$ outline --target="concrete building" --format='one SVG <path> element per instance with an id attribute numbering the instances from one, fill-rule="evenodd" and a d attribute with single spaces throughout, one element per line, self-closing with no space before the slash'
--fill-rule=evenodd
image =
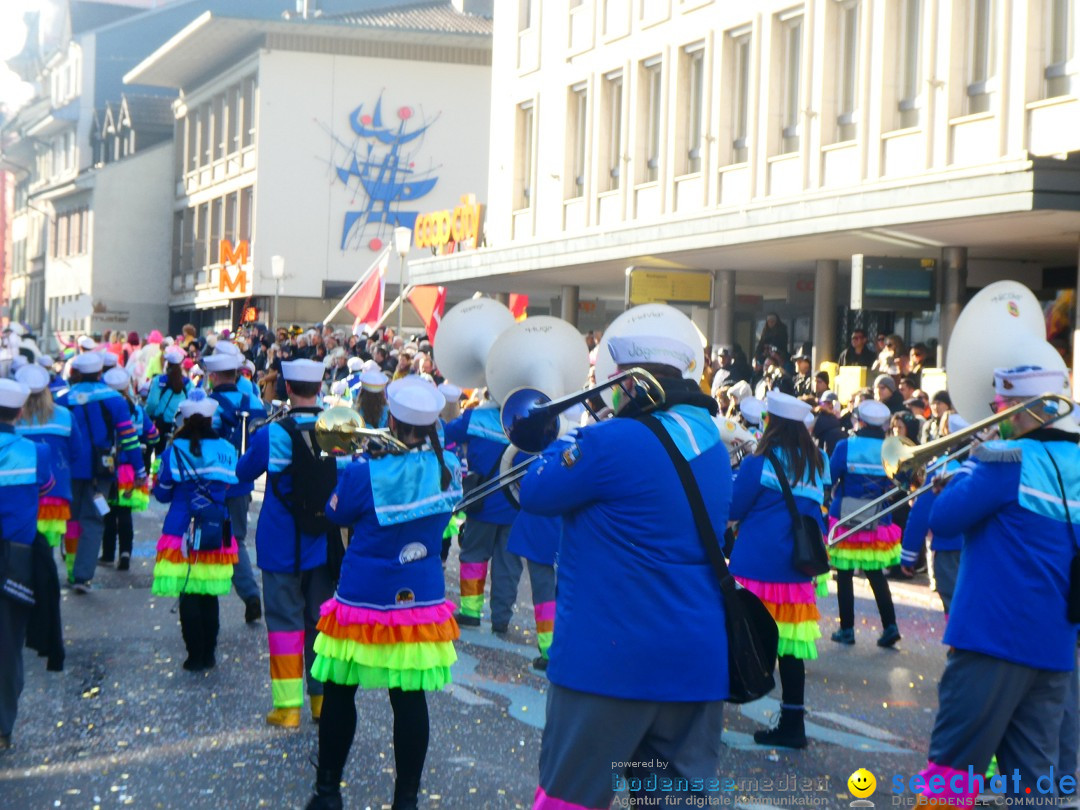
<path id="1" fill-rule="evenodd" d="M 391 240 L 394 227 L 412 227 L 420 212 L 454 207 L 464 193 L 483 194 L 487 181 L 487 138 L 490 88 L 491 4 L 444 0 L 383 7 L 300 22 L 245 20 L 204 14 L 128 73 L 126 81 L 177 89 L 171 276 L 169 291 L 170 329 L 189 321 L 200 327 L 235 327 L 241 318 L 308 323 L 320 321 Z M 388 297 L 397 293 L 397 258 L 386 277 Z M 284 258 L 284 278 L 273 278 L 271 257 Z"/>
<path id="2" fill-rule="evenodd" d="M 834 359 L 854 323 L 916 339 L 946 338 L 968 290 L 1005 277 L 1021 280 L 1045 297 L 1075 285 L 1080 226 L 1080 111 L 1076 51 L 1080 21 L 1076 0 L 762 0 L 753 4 L 709 0 L 577 0 L 567 3 L 520 0 L 496 18 L 493 50 L 491 140 L 485 248 L 413 262 L 414 282 L 561 298 L 565 317 L 574 318 L 588 299 L 621 311 L 628 267 L 701 271 L 713 275 L 712 298 L 693 308 L 694 317 L 716 343 L 740 342 L 749 351 L 766 313 L 775 310 L 788 323 L 792 341 L 813 340 L 817 360 Z M 937 260 L 937 305 L 930 311 L 876 310 L 846 314 L 851 258 L 853 254 Z"/>

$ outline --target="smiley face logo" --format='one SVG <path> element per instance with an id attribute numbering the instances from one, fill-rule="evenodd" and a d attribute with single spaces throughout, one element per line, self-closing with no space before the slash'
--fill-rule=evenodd
<path id="1" fill-rule="evenodd" d="M 850 776 L 847 784 L 850 793 L 858 798 L 865 798 L 870 796 L 875 792 L 876 786 L 876 779 L 873 773 L 864 768 L 860 768 Z"/>

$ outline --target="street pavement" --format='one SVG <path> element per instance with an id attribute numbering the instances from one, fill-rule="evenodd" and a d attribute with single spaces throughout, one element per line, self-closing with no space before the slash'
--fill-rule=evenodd
<path id="1" fill-rule="evenodd" d="M 185 656 L 174 601 L 150 594 L 153 550 L 165 508 L 156 504 L 137 518 L 135 559 L 130 573 L 100 567 L 90 596 L 62 595 L 67 659 L 64 673 L 46 673 L 43 660 L 26 651 L 26 681 L 12 750 L 0 755 L 0 807 L 7 809 L 128 807 L 188 810 L 303 807 L 311 790 L 318 731 L 305 708 L 302 729 L 293 733 L 264 725 L 271 703 L 265 624 L 244 625 L 242 602 L 233 594 L 222 598 L 217 668 L 207 673 L 189 674 L 179 667 Z M 770 724 L 780 693 L 747 706 L 727 706 L 720 778 L 733 780 L 715 798 L 724 806 L 756 810 L 793 806 L 849 807 L 848 775 L 863 766 L 878 776 L 878 807 L 890 805 L 889 786 L 893 774 L 912 775 L 922 768 L 936 707 L 936 684 L 944 664 L 941 603 L 921 582 L 893 584 L 903 641 L 892 651 L 873 644 L 880 630 L 870 590 L 857 578 L 857 644 L 842 648 L 826 638 L 836 626 L 836 596 L 821 600 L 823 641 L 819 642 L 820 659 L 807 664 L 808 750 L 797 752 L 755 746 L 751 733 Z M 547 680 L 529 666 L 537 652 L 526 576 L 510 632 L 504 639 L 493 635 L 486 620 L 480 629 L 463 629 L 451 689 L 429 696 L 432 735 L 423 785 L 421 808 L 528 808 L 535 792 Z M 393 786 L 392 717 L 385 692 L 360 693 L 358 730 L 344 777 L 346 808 L 388 808 Z M 447 566 L 448 596 L 457 598 L 456 549 Z"/>

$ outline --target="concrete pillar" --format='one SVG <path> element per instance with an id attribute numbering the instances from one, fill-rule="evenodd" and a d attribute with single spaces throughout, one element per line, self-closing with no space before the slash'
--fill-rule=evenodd
<path id="1" fill-rule="evenodd" d="M 578 326 L 579 304 L 579 294 L 580 290 L 577 285 L 563 285 L 561 289 L 561 318 L 576 327 Z"/>
<path id="2" fill-rule="evenodd" d="M 835 260 L 817 260 L 815 270 L 813 320 L 813 337 L 812 368 L 817 370 L 822 362 L 835 362 L 838 357 L 836 342 L 837 281 L 839 262 Z"/>
<path id="3" fill-rule="evenodd" d="M 710 336 L 713 346 L 719 346 L 732 345 L 735 341 L 735 270 L 721 270 L 715 272 L 714 277 L 712 311 L 712 325 Z"/>
<path id="4" fill-rule="evenodd" d="M 963 307 L 967 285 L 967 247 L 947 247 L 942 249 L 942 286 L 942 299 L 940 309 L 940 327 L 938 357 L 938 367 L 944 366 L 945 354 L 952 331 Z"/>

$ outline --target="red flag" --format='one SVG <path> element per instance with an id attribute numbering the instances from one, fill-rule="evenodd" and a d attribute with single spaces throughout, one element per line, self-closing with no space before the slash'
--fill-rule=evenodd
<path id="1" fill-rule="evenodd" d="M 374 325 L 382 317 L 385 287 L 383 273 L 383 268 L 380 267 L 360 286 L 347 302 L 345 306 L 355 317 L 355 324 L 365 324 Z"/>
<path id="2" fill-rule="evenodd" d="M 509 294 L 509 308 L 516 321 L 524 320 L 527 316 L 527 310 L 529 299 L 528 295 L 522 294 Z"/>
<path id="3" fill-rule="evenodd" d="M 416 286 L 409 290 L 407 297 L 416 312 L 425 325 L 427 336 L 433 344 L 445 307 L 447 291 L 445 287 L 437 286 Z"/>

